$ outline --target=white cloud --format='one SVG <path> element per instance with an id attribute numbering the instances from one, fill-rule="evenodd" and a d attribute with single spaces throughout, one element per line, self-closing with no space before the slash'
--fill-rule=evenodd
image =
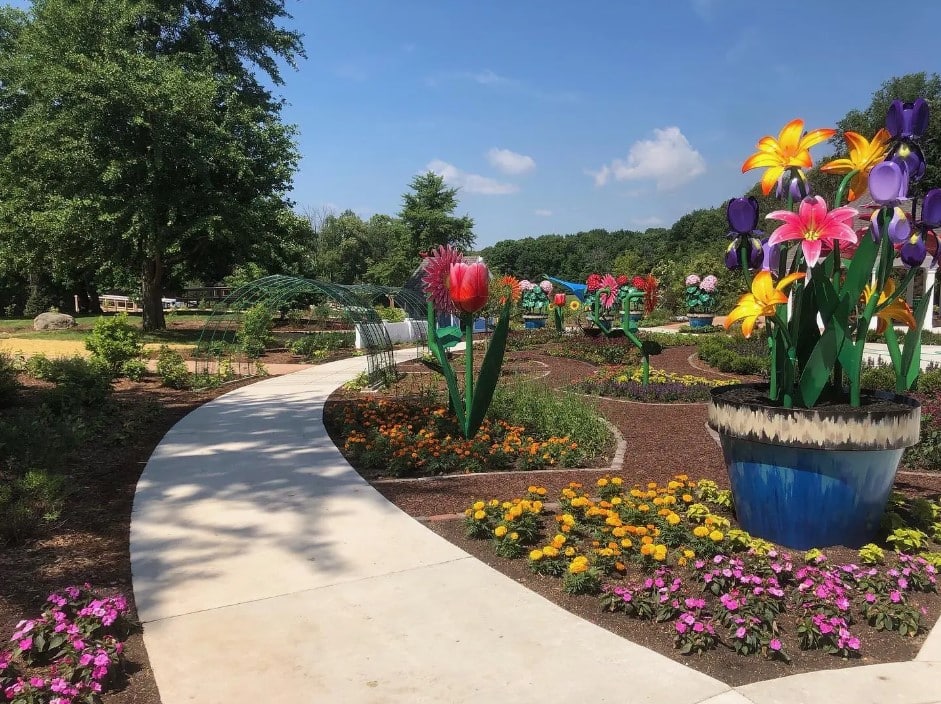
<path id="1" fill-rule="evenodd" d="M 654 129 L 654 139 L 636 141 L 630 148 L 626 159 L 614 159 L 610 164 L 603 165 L 599 171 L 589 173 L 593 176 L 597 186 L 604 186 L 613 176 L 617 181 L 632 180 L 655 180 L 657 189 L 662 191 L 675 189 L 705 172 L 706 168 L 705 161 L 701 154 L 693 148 L 678 127 L 667 127 L 663 129 Z"/>
<path id="2" fill-rule="evenodd" d="M 516 83 L 512 79 L 498 74 L 489 69 L 481 71 L 462 74 L 470 79 L 482 85 L 488 85 L 509 84 Z"/>
<path id="3" fill-rule="evenodd" d="M 515 193 L 520 189 L 517 185 L 498 181 L 491 178 L 476 174 L 467 173 L 452 164 L 437 159 L 432 161 L 426 166 L 426 170 L 431 171 L 443 177 L 450 186 L 461 188 L 464 192 L 486 195 L 503 195 Z"/>
<path id="4" fill-rule="evenodd" d="M 546 217 L 552 216 L 553 212 L 551 210 L 547 209 L 540 208 L 533 211 L 535 216 Z"/>
<path id="5" fill-rule="evenodd" d="M 655 227 L 663 225 L 663 220 L 656 216 L 635 218 L 631 220 L 631 223 L 636 226 L 645 227 Z"/>
<path id="6" fill-rule="evenodd" d="M 522 174 L 535 169 L 536 164 L 532 157 L 517 153 L 508 149 L 492 148 L 487 152 L 487 157 L 491 165 L 499 171 L 505 174 L 512 175 Z"/>

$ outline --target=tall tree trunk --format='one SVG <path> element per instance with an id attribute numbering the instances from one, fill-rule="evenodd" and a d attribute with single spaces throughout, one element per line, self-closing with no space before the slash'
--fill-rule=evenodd
<path id="1" fill-rule="evenodd" d="M 142 289 L 143 330 L 149 332 L 166 328 L 162 299 L 162 290 L 163 268 L 161 259 L 158 254 L 144 262 L 141 281 Z"/>

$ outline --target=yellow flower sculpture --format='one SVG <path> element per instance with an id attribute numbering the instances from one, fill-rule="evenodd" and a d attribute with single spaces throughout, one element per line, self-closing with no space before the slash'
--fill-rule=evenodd
<path id="1" fill-rule="evenodd" d="M 892 303 L 876 313 L 877 319 L 877 332 L 882 334 L 894 319 L 903 323 L 911 329 L 917 325 L 912 310 L 904 299 L 900 297 L 895 299 Z M 879 294 L 877 306 L 881 306 L 894 294 L 896 286 L 893 279 L 888 279 L 883 290 Z M 877 293 L 871 285 L 866 285 L 860 300 L 860 305 L 865 305 Z"/>
<path id="2" fill-rule="evenodd" d="M 821 171 L 832 174 L 847 174 L 854 170 L 859 172 L 850 180 L 848 195 L 850 201 L 854 200 L 863 194 L 867 187 L 869 172 L 875 165 L 883 161 L 889 149 L 891 137 L 888 131 L 883 128 L 878 131 L 871 142 L 863 136 L 851 131 L 844 132 L 844 138 L 849 148 L 849 157 L 832 160 L 821 167 Z"/>
<path id="3" fill-rule="evenodd" d="M 786 168 L 794 167 L 810 168 L 813 164 L 809 151 L 811 147 L 832 137 L 836 131 L 829 128 L 817 129 L 804 134 L 804 122 L 800 119 L 794 119 L 781 130 L 777 139 L 771 136 L 766 136 L 760 139 L 757 145 L 758 151 L 750 156 L 742 166 L 742 173 L 755 168 L 768 167 L 761 180 L 762 191 L 764 195 L 768 195 Z"/>
<path id="4" fill-rule="evenodd" d="M 775 285 L 770 272 L 763 270 L 754 276 L 751 293 L 744 294 L 739 300 L 737 305 L 726 318 L 724 326 L 727 330 L 737 321 L 742 320 L 742 332 L 745 337 L 750 337 L 759 316 L 769 316 L 775 313 L 776 306 L 787 302 L 788 297 L 784 290 L 796 281 L 805 277 L 805 273 L 801 272 L 791 274 L 785 277 Z"/>

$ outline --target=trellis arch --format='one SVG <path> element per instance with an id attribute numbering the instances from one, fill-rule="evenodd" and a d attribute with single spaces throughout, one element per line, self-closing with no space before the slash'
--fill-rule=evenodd
<path id="1" fill-rule="evenodd" d="M 358 330 L 367 356 L 367 374 L 372 382 L 378 382 L 395 373 L 392 343 L 379 315 L 373 306 L 373 301 L 381 295 L 390 298 L 406 311 L 409 317 L 423 318 L 426 303 L 416 292 L 398 288 L 359 284 L 350 286 L 300 277 L 281 275 L 271 275 L 246 283 L 234 290 L 222 301 L 216 304 L 202 331 L 197 347 L 197 372 L 209 373 L 213 367 L 235 344 L 243 313 L 251 307 L 261 304 L 283 314 L 290 310 L 308 310 L 305 329 L 309 330 L 315 321 L 311 311 L 320 306 L 326 306 L 339 313 L 352 329 Z M 423 324 L 420 331 L 425 332 Z"/>

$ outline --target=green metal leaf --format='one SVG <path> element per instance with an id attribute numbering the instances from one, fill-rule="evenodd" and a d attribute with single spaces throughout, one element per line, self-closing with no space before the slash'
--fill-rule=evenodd
<path id="1" fill-rule="evenodd" d="M 492 336 L 479 373 L 476 388 L 467 420 L 466 437 L 471 438 L 476 434 L 490 405 L 500 374 L 503 362 L 509 328 L 509 323 L 511 304 L 509 300 L 505 305 Z"/>
<path id="2" fill-rule="evenodd" d="M 463 400 L 459 391 L 455 374 L 442 344 L 438 336 L 437 323 L 433 305 L 428 302 L 427 312 L 428 346 L 440 365 L 447 384 L 451 405 L 455 413 L 458 424 L 461 428 L 465 428 L 465 416 Z"/>
<path id="3" fill-rule="evenodd" d="M 920 374 L 921 344 L 921 333 L 927 309 L 933 298 L 933 285 L 921 298 L 916 305 L 913 312 L 916 324 L 915 328 L 910 329 L 906 335 L 902 353 L 901 370 L 902 374 L 901 379 L 906 391 L 911 389 Z"/>
<path id="4" fill-rule="evenodd" d="M 861 236 L 860 243 L 848 267 L 845 279 L 840 289 L 840 294 L 854 302 L 858 300 L 865 286 L 869 283 L 878 248 L 871 236 L 867 234 Z"/>
<path id="5" fill-rule="evenodd" d="M 437 330 L 437 337 L 440 344 L 447 349 L 454 347 L 459 342 L 463 339 L 463 335 L 459 326 L 446 326 Z"/>
<path id="6" fill-rule="evenodd" d="M 820 337 L 809 356 L 800 377 L 799 386 L 803 403 L 808 407 L 815 405 L 823 390 L 829 382 L 833 366 L 838 356 L 843 336 L 838 332 L 839 326 L 830 326 Z"/>

